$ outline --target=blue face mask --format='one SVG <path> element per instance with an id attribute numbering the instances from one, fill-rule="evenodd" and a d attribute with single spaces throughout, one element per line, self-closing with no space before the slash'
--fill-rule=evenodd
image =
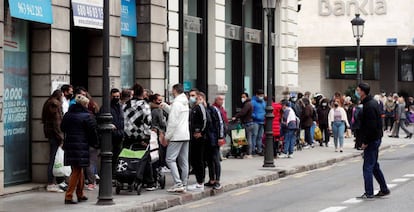
<path id="1" fill-rule="evenodd" d="M 360 96 L 358 92 L 357 91 L 356 89 L 355 91 L 355 95 L 359 100 L 360 98 Z"/>
<path id="2" fill-rule="evenodd" d="M 191 102 L 189 103 L 193 103 L 192 104 L 196 102 L 196 100 L 197 102 L 196 97 L 190 97 L 189 101 Z"/>
<path id="3" fill-rule="evenodd" d="M 264 101 L 264 97 L 263 96 L 259 96 L 258 99 L 262 101 L 263 99 Z"/>

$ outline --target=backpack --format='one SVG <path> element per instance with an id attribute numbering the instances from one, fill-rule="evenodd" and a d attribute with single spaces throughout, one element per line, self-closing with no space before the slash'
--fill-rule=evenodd
<path id="1" fill-rule="evenodd" d="M 409 123 L 414 123 L 414 112 L 407 112 L 407 119 Z"/>

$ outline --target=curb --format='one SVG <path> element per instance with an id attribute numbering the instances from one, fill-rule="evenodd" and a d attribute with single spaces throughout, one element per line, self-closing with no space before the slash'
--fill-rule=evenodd
<path id="1" fill-rule="evenodd" d="M 180 195 L 173 195 L 146 203 L 125 209 L 120 211 L 131 212 L 147 212 L 158 211 L 168 209 L 177 206 L 182 205 L 209 197 L 217 195 L 239 189 L 251 186 L 276 180 L 292 175 L 321 168 L 325 167 L 361 156 L 361 153 L 356 153 L 351 155 L 327 160 L 325 161 L 316 162 L 312 164 L 301 166 L 297 166 L 292 169 L 288 170 L 276 170 L 276 173 L 260 175 L 261 176 L 256 176 L 251 179 L 240 182 L 236 182 L 231 184 L 223 185 L 223 188 L 221 190 L 217 190 L 209 189 L 202 192 L 189 193 L 185 193 Z M 391 148 L 394 145 L 390 144 L 390 145 L 380 147 L 380 151 Z"/>

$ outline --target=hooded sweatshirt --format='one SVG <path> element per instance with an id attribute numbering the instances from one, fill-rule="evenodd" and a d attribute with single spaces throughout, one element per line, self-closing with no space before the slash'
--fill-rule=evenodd
<path id="1" fill-rule="evenodd" d="M 165 136 L 166 139 L 172 142 L 182 142 L 190 140 L 189 123 L 189 113 L 188 100 L 185 94 L 182 93 L 175 98 L 171 106 L 168 119 L 167 130 Z"/>

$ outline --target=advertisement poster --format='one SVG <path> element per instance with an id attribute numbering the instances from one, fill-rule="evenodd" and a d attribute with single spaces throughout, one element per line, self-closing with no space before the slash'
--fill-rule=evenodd
<path id="1" fill-rule="evenodd" d="M 101 0 L 72 0 L 73 19 L 74 23 L 75 26 L 84 27 L 88 28 L 103 29 L 103 18 L 104 14 L 103 7 L 103 1 Z"/>
<path id="2" fill-rule="evenodd" d="M 29 181 L 30 179 L 30 143 L 29 120 L 29 82 L 27 32 L 28 26 L 27 22 L 17 19 L 7 18 L 5 24 L 5 36 L 4 41 L 5 45 L 4 54 L 4 95 L 3 100 L 4 128 L 4 183 L 7 185 Z"/>
<path id="3" fill-rule="evenodd" d="M 137 37 L 137 28 L 136 11 L 136 7 L 135 0 L 121 0 L 121 34 L 125 36 Z"/>
<path id="4" fill-rule="evenodd" d="M 11 14 L 12 17 L 39 22 L 42 23 L 51 24 L 53 23 L 53 19 L 52 10 L 51 0 L 9 0 L 9 6 Z"/>

